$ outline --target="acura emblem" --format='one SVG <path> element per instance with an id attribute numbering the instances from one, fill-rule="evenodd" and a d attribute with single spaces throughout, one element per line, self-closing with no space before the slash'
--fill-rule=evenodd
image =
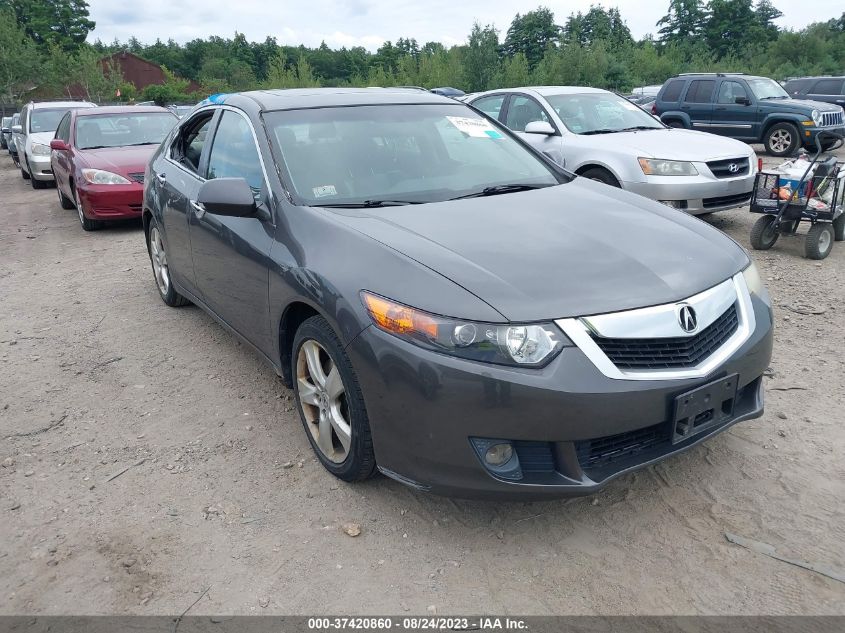
<path id="1" fill-rule="evenodd" d="M 694 310 L 689 304 L 680 304 L 678 312 L 678 318 L 680 326 L 686 333 L 691 333 L 695 331 L 697 327 L 697 318 Z"/>
<path id="2" fill-rule="evenodd" d="M 735 173 L 739 171 L 740 167 L 737 163 L 732 163 L 728 165 L 728 171 L 731 173 Z"/>

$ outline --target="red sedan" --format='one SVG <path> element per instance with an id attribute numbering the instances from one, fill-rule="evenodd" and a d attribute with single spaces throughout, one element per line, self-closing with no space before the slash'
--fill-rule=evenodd
<path id="1" fill-rule="evenodd" d="M 51 142 L 51 162 L 61 206 L 65 209 L 76 208 L 83 228 L 87 231 L 99 229 L 105 221 L 141 217 L 144 176 L 147 163 L 161 142 L 178 121 L 177 117 L 165 108 L 142 106 L 121 106 L 71 110 L 63 117 Z"/>

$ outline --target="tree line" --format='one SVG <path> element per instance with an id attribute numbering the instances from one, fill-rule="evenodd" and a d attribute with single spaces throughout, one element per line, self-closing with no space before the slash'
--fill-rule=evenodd
<path id="1" fill-rule="evenodd" d="M 593 5 L 588 11 L 572 13 L 559 25 L 552 11 L 544 7 L 516 16 L 503 34 L 492 25 L 475 24 L 463 45 L 450 46 L 403 37 L 385 43 L 374 52 L 361 47 L 331 49 L 324 42 L 316 48 L 279 43 L 275 37 L 252 43 L 240 32 L 229 38 L 210 36 L 181 44 L 172 40 L 143 43 L 138 40 L 87 43 L 86 38 L 94 27 L 85 0 L 0 0 L 0 100 L 22 100 L 28 96 L 55 97 L 66 95 L 72 86 L 81 86 L 90 99 L 99 101 L 126 100 L 157 99 L 165 101 L 193 100 L 214 93 L 254 89 L 323 86 L 455 86 L 468 92 L 521 85 L 583 85 L 626 91 L 635 86 L 661 83 L 675 73 L 693 71 L 740 71 L 777 78 L 845 72 L 845 14 L 798 30 L 780 29 L 773 22 L 782 14 L 770 0 L 670 0 L 666 15 L 657 22 L 655 32 L 635 41 L 619 9 Z M 151 86 L 139 95 L 117 70 L 97 61 L 116 51 L 128 51 L 167 68 L 167 82 L 162 86 Z M 186 94 L 190 79 L 203 87 L 199 94 Z"/>

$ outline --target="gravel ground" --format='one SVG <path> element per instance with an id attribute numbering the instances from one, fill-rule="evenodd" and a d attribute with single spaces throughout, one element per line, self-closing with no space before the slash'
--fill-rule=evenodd
<path id="1" fill-rule="evenodd" d="M 33 191 L 3 154 L 0 158 L 0 549 L 0 614 L 174 614 L 200 599 L 190 613 L 425 613 L 433 607 L 441 614 L 492 612 L 515 614 L 845 614 L 845 584 L 727 542 L 725 531 L 768 543 L 784 556 L 845 570 L 845 397 L 843 360 L 845 243 L 820 264 L 803 258 L 803 241 L 784 239 L 770 252 L 754 254 L 776 304 L 777 332 L 765 417 L 741 424 L 681 456 L 621 478 L 595 497 L 539 503 L 488 503 L 446 499 L 415 492 L 381 476 L 358 486 L 335 481 L 314 459 L 287 390 L 270 369 L 196 307 L 172 310 L 159 301 L 137 223 L 84 234 L 73 211 L 60 210 L 54 189 Z M 753 215 L 737 209 L 709 220 L 747 247 Z M 362 534 L 350 538 L 341 527 L 358 523 Z"/>

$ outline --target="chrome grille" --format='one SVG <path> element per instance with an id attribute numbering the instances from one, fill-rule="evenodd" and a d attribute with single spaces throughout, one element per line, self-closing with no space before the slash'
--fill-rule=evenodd
<path id="1" fill-rule="evenodd" d="M 605 355 L 620 369 L 659 369 L 695 367 L 723 345 L 736 331 L 739 325 L 737 306 L 735 302 L 712 323 L 697 334 L 689 337 L 655 338 L 607 338 L 592 334 L 592 338 Z"/>
<path id="2" fill-rule="evenodd" d="M 821 127 L 835 126 L 843 125 L 843 112 L 840 108 L 840 111 L 836 112 L 825 112 L 821 113 L 822 118 Z"/>
<path id="3" fill-rule="evenodd" d="M 129 173 L 128 176 L 133 181 L 143 184 L 145 180 L 145 172 L 138 172 L 136 173 Z"/>
<path id="4" fill-rule="evenodd" d="M 716 178 L 729 178 L 736 177 L 748 174 L 750 169 L 748 157 L 741 158 L 725 159 L 707 162 L 706 164 Z"/>

